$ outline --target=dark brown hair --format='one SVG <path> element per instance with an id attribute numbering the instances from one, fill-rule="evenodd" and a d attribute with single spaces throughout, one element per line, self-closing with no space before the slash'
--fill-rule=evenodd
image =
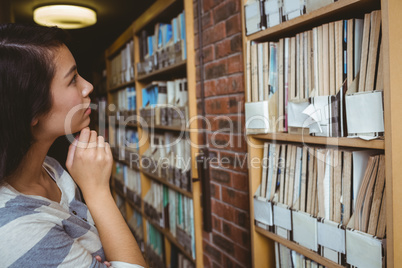
<path id="1" fill-rule="evenodd" d="M 8 24 L 0 25 L 0 182 L 12 173 L 19 165 L 33 142 L 33 138 L 31 130 L 31 123 L 35 118 L 48 112 L 52 106 L 50 87 L 55 71 L 53 52 L 58 48 L 67 42 L 67 35 L 65 31 L 56 27 L 46 27 L 34 25 Z"/>

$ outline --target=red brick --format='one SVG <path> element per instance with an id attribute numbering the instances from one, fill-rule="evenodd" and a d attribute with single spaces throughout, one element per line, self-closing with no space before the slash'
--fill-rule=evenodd
<path id="1" fill-rule="evenodd" d="M 240 14 L 239 13 L 239 5 L 240 1 L 236 1 L 233 0 L 229 1 L 225 1 L 217 7 L 214 10 L 214 19 L 215 23 L 226 20 L 231 16 L 236 13 Z"/>
<path id="2" fill-rule="evenodd" d="M 215 246 L 221 249 L 230 255 L 233 255 L 235 252 L 235 246 L 233 242 L 226 238 L 218 234 L 216 234 L 214 233 L 212 237 L 213 243 Z"/>
<path id="3" fill-rule="evenodd" d="M 232 205 L 243 210 L 249 210 L 249 194 L 244 192 L 240 192 L 240 191 L 225 187 L 222 187 L 222 201 Z"/>
<path id="4" fill-rule="evenodd" d="M 231 184 L 231 175 L 230 171 L 225 170 L 218 168 L 212 168 L 210 169 L 211 175 L 211 180 L 216 183 L 220 183 L 218 184 L 223 185 L 230 186 Z M 220 197 L 219 199 L 221 199 Z"/>
<path id="5" fill-rule="evenodd" d="M 208 28 L 212 26 L 213 25 L 213 21 L 212 12 L 207 12 L 202 15 L 202 26 L 203 30 Z"/>
<path id="6" fill-rule="evenodd" d="M 210 259 L 208 258 L 206 254 L 203 254 L 203 264 L 204 268 L 212 268 Z"/>
<path id="7" fill-rule="evenodd" d="M 217 131 L 209 134 L 208 133 L 208 137 L 209 145 L 214 148 L 222 150 L 227 150 L 239 152 L 247 152 L 247 145 L 245 140 L 244 135 L 235 133 L 222 133 Z"/>
<path id="8" fill-rule="evenodd" d="M 235 54 L 234 56 L 230 56 L 228 59 L 228 68 L 227 70 L 228 74 L 242 72 L 243 70 L 243 63 L 242 54 L 238 53 L 240 54 Z"/>
<path id="9" fill-rule="evenodd" d="M 216 200 L 212 199 L 211 201 L 212 211 L 213 214 L 224 219 L 228 221 L 235 221 L 236 214 L 238 214 L 234 207 L 230 206 L 231 205 L 224 204 Z"/>
<path id="10" fill-rule="evenodd" d="M 214 7 L 222 1 L 218 0 L 204 0 L 202 1 L 203 5 L 203 10 L 204 12 L 208 12 L 210 10 L 214 8 L 212 7 Z"/>
<path id="11" fill-rule="evenodd" d="M 234 52 L 242 52 L 243 45 L 242 40 L 242 36 L 240 33 L 235 35 L 230 39 L 231 47 L 231 51 Z"/>
<path id="12" fill-rule="evenodd" d="M 206 45 L 214 43 L 225 38 L 226 36 L 226 26 L 224 22 L 220 22 L 220 23 L 214 25 L 214 26 L 204 30 L 203 33 L 203 45 Z"/>
<path id="13" fill-rule="evenodd" d="M 236 14 L 225 21 L 226 27 L 226 35 L 229 36 L 241 32 L 241 19 L 240 14 Z"/>
<path id="14" fill-rule="evenodd" d="M 239 173 L 235 172 L 237 173 L 232 173 L 232 182 L 231 187 L 235 189 L 243 191 L 248 192 L 249 187 L 249 183 L 248 174 Z"/>
<path id="15" fill-rule="evenodd" d="M 239 262 L 247 267 L 251 267 L 248 265 L 251 265 L 251 255 L 250 251 L 243 248 L 237 245 L 235 245 L 235 253 L 234 255 L 237 261 L 239 261 Z"/>
<path id="16" fill-rule="evenodd" d="M 238 210 L 236 210 L 235 213 L 235 220 L 231 222 L 233 222 L 237 225 L 243 228 L 248 229 L 250 228 L 250 223 L 249 210 L 246 212 Z"/>
<path id="17" fill-rule="evenodd" d="M 218 77 L 217 79 L 210 80 L 206 81 L 211 83 L 211 84 L 209 88 L 205 90 L 205 97 L 207 97 L 219 95 L 225 95 L 235 93 L 244 93 L 243 78 L 244 78 L 243 74 L 234 74 L 234 75 Z M 214 85 L 212 88 L 212 84 Z"/>
<path id="18" fill-rule="evenodd" d="M 228 114 L 229 112 L 229 97 L 225 96 L 221 96 L 219 97 L 209 98 L 205 100 L 206 109 L 206 113 L 209 114 Z"/>
<path id="19" fill-rule="evenodd" d="M 211 185 L 211 197 L 216 199 L 220 200 L 222 199 L 221 194 L 221 189 L 220 185 L 216 184 L 212 182 Z"/>
<path id="20" fill-rule="evenodd" d="M 216 217 L 212 217 L 212 222 L 213 230 L 218 232 L 222 232 L 222 220 Z"/>
<path id="21" fill-rule="evenodd" d="M 207 255 L 212 260 L 216 261 L 220 263 L 222 262 L 222 257 L 221 250 L 218 249 L 211 244 L 204 241 L 203 245 L 204 249 L 204 255 Z"/>
<path id="22" fill-rule="evenodd" d="M 203 52 L 203 62 L 205 63 L 213 61 L 215 56 L 214 53 L 215 55 L 214 51 L 215 49 L 213 45 L 211 45 L 207 47 L 204 47 Z"/>
<path id="23" fill-rule="evenodd" d="M 225 168 L 242 172 L 247 172 L 248 168 L 248 162 L 247 155 L 243 153 L 220 152 L 219 156 L 220 162 L 222 167 Z"/>
<path id="24" fill-rule="evenodd" d="M 244 115 L 240 114 L 236 114 L 238 115 L 223 115 L 211 116 L 207 116 L 208 121 L 210 124 L 210 129 L 213 131 L 220 133 L 226 133 L 241 134 L 243 129 L 244 129 Z M 239 109 L 241 108 L 240 106 Z"/>
<path id="25" fill-rule="evenodd" d="M 215 56 L 217 59 L 222 58 L 228 56 L 231 52 L 231 40 L 229 39 L 224 39 L 223 41 L 216 43 L 215 48 L 216 46 L 215 52 Z"/>
<path id="26" fill-rule="evenodd" d="M 227 64 L 227 60 L 225 59 L 220 59 L 222 60 L 217 60 L 211 63 L 208 63 L 204 65 L 205 70 L 204 68 L 205 79 L 207 80 L 214 79 L 224 76 L 226 76 L 228 67 Z"/>
<path id="27" fill-rule="evenodd" d="M 245 249 L 249 249 L 250 247 L 250 234 L 248 230 L 247 231 L 238 227 L 231 223 L 230 222 L 222 221 L 222 233 L 228 238 L 235 242 L 235 244 L 240 246 L 244 248 Z"/>

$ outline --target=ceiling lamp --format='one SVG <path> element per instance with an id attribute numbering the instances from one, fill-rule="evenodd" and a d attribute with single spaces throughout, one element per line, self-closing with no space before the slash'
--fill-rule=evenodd
<path id="1" fill-rule="evenodd" d="M 33 15 L 34 21 L 38 24 L 48 26 L 57 26 L 61 28 L 68 29 L 73 29 L 87 27 L 92 25 L 96 23 L 97 19 L 95 11 L 89 8 L 80 6 L 72 5 L 48 5 L 46 6 L 42 6 L 34 9 Z"/>

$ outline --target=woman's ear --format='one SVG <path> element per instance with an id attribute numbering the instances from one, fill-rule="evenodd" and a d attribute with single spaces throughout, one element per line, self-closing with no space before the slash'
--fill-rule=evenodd
<path id="1" fill-rule="evenodd" d="M 37 119 L 39 118 L 34 118 L 31 122 L 31 126 L 33 127 L 37 125 L 39 120 Z"/>

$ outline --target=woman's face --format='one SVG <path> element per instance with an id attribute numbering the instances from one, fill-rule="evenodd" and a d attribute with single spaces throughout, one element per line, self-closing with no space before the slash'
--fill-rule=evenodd
<path id="1" fill-rule="evenodd" d="M 68 48 L 63 46 L 54 51 L 55 74 L 51 83 L 50 92 L 52 96 L 52 109 L 44 116 L 39 118 L 35 126 L 39 135 L 49 135 L 50 138 L 53 138 L 77 132 L 89 125 L 91 109 L 89 108 L 90 102 L 89 94 L 93 91 L 93 86 L 78 74 L 75 60 Z"/>

